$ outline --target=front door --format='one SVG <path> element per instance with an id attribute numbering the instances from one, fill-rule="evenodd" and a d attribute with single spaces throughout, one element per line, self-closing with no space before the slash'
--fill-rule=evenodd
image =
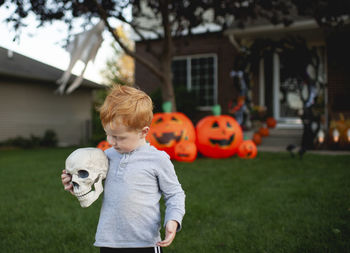
<path id="1" fill-rule="evenodd" d="M 299 88 L 300 84 L 297 79 L 290 75 L 290 72 L 286 66 L 285 62 L 289 60 L 282 57 L 275 53 L 273 56 L 273 109 L 274 117 L 281 122 L 288 123 L 294 123 L 299 124 L 301 123 L 300 116 L 302 114 L 303 104 Z"/>

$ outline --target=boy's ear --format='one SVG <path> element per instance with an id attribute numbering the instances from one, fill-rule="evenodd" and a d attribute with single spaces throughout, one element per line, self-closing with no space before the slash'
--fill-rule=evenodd
<path id="1" fill-rule="evenodd" d="M 145 138 L 148 133 L 150 129 L 148 126 L 144 126 L 146 127 L 142 128 L 141 132 L 142 138 Z"/>

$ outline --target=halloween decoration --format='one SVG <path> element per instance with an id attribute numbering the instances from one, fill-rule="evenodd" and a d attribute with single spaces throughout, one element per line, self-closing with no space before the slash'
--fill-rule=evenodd
<path id="1" fill-rule="evenodd" d="M 81 207 L 85 208 L 90 206 L 94 201 L 98 199 L 99 195 L 103 192 L 102 180 L 105 179 L 108 169 L 109 164 L 108 159 L 104 152 L 98 148 L 79 148 L 71 153 L 66 160 L 65 165 L 67 173 L 72 176 L 72 181 L 74 194 L 78 199 L 80 203 Z"/>
<path id="2" fill-rule="evenodd" d="M 194 142 L 192 142 L 187 140 L 183 140 L 181 141 L 175 145 L 174 154 L 174 156 L 175 160 L 179 161 L 188 162 L 192 162 L 196 159 L 197 155 L 197 148 Z"/>
<path id="3" fill-rule="evenodd" d="M 262 143 L 262 139 L 260 134 L 257 132 L 256 131 L 253 135 L 252 140 L 256 145 L 260 145 Z"/>
<path id="4" fill-rule="evenodd" d="M 268 128 L 275 128 L 277 123 L 278 122 L 274 119 L 276 118 L 270 117 L 269 116 L 266 120 L 266 124 Z"/>
<path id="5" fill-rule="evenodd" d="M 269 129 L 268 128 L 263 126 L 264 127 L 260 127 L 259 130 L 259 134 L 263 137 L 265 137 L 269 135 Z"/>
<path id="6" fill-rule="evenodd" d="M 249 62 L 242 58 L 238 56 L 235 62 L 234 66 L 235 70 L 230 71 L 230 75 L 233 79 L 233 83 L 239 94 L 239 96 L 235 105 L 230 101 L 229 108 L 229 113 L 232 113 L 237 122 L 240 124 L 243 129 L 250 129 L 252 124 L 250 119 L 251 101 L 251 91 L 249 74 Z"/>
<path id="7" fill-rule="evenodd" d="M 325 139 L 325 135 L 323 130 L 321 128 L 317 134 L 317 140 L 319 143 L 323 143 Z"/>
<path id="8" fill-rule="evenodd" d="M 99 142 L 97 146 L 97 148 L 98 148 L 104 151 L 105 150 L 113 146 L 105 140 L 104 140 L 100 142 Z"/>
<path id="9" fill-rule="evenodd" d="M 335 128 L 332 133 L 333 139 L 333 140 L 335 143 L 339 141 L 339 136 L 340 134 L 338 129 L 336 128 Z"/>
<path id="10" fill-rule="evenodd" d="M 183 140 L 187 139 L 188 141 L 195 142 L 196 135 L 195 133 L 195 129 L 190 119 L 184 114 L 180 112 L 171 112 L 171 102 L 167 102 L 163 104 L 163 109 L 164 113 L 155 113 L 150 128 L 150 130 L 146 138 L 147 141 L 158 149 L 167 152 L 171 159 L 175 158 L 174 157 L 174 148 L 176 144 Z"/>
<path id="11" fill-rule="evenodd" d="M 286 148 L 286 149 L 290 154 L 293 159 L 295 156 L 294 151 L 296 148 L 297 147 L 293 144 L 289 144 Z"/>
<path id="12" fill-rule="evenodd" d="M 57 82 L 59 84 L 59 88 L 56 90 L 61 94 L 65 93 L 69 94 L 77 88 L 78 88 L 83 80 L 83 75 L 87 67 L 89 61 L 94 61 L 100 46 L 102 44 L 103 40 L 102 34 L 104 30 L 105 26 L 104 21 L 100 21 L 91 29 L 81 33 L 75 35 L 73 41 L 69 43 L 67 49 L 70 54 L 70 62 L 68 68 Z M 80 74 L 69 87 L 65 92 L 65 88 L 69 81 L 71 74 L 73 68 L 79 60 L 85 64 L 83 69 Z"/>
<path id="13" fill-rule="evenodd" d="M 340 113 L 338 117 L 338 119 L 332 119 L 329 126 L 328 133 L 326 134 L 328 137 L 328 144 L 331 145 L 331 148 L 338 149 L 346 149 L 346 150 L 350 149 L 350 119 L 346 119 L 342 113 Z"/>
<path id="14" fill-rule="evenodd" d="M 257 148 L 255 144 L 252 140 L 244 140 L 239 146 L 237 154 L 240 158 L 251 159 L 256 157 L 257 153 Z"/>
<path id="15" fill-rule="evenodd" d="M 220 115 L 221 109 L 219 105 L 213 107 L 213 111 L 214 115 L 210 116 L 206 116 L 199 121 L 196 126 L 197 142 L 197 147 L 200 152 L 205 156 L 215 158 L 225 158 L 229 157 L 233 155 L 237 152 L 238 147 L 243 139 L 243 135 L 241 127 L 235 119 L 230 116 L 226 115 Z"/>

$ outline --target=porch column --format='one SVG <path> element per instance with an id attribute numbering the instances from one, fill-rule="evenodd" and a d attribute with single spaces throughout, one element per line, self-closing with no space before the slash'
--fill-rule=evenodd
<path id="1" fill-rule="evenodd" d="M 265 75 L 264 64 L 264 60 L 265 59 L 261 58 L 259 64 L 259 105 L 261 106 L 265 106 Z"/>
<path id="2" fill-rule="evenodd" d="M 279 92 L 280 84 L 280 66 L 279 55 L 275 52 L 273 55 L 273 99 L 273 114 L 275 119 L 278 120 L 280 119 L 280 105 L 279 101 L 280 91 Z"/>

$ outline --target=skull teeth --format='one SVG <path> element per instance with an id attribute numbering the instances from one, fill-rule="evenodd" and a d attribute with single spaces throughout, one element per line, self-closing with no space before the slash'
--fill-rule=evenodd
<path id="1" fill-rule="evenodd" d="M 86 197 L 88 194 L 92 192 L 91 189 L 90 191 L 83 193 L 85 192 L 77 194 L 76 193 L 76 197 L 79 199 L 82 199 Z"/>

